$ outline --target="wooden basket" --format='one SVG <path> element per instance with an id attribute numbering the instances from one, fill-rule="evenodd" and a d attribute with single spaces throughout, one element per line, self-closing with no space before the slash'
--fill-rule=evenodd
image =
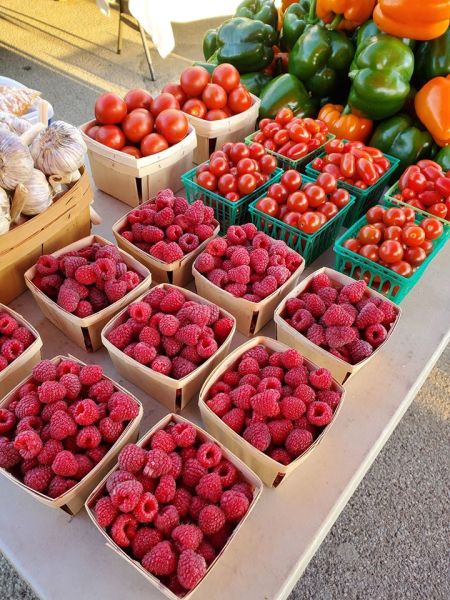
<path id="1" fill-rule="evenodd" d="M 177 380 L 157 372 L 139 363 L 114 346 L 107 338 L 108 334 L 120 323 L 128 308 L 124 308 L 121 312 L 106 325 L 101 333 L 102 343 L 106 348 L 115 367 L 122 376 L 139 387 L 156 400 L 173 412 L 177 412 L 185 408 L 186 406 L 199 391 L 206 376 L 227 354 L 236 328 L 235 324 L 229 335 L 218 349 L 216 353 L 203 363 L 194 371 L 182 379 Z M 187 299 L 203 304 L 210 304 L 210 302 L 191 291 L 167 284 L 159 284 L 165 289 L 179 289 Z M 221 309 L 221 314 L 230 318 L 235 322 L 233 316 Z M 147 294 L 142 294 L 137 301 Z"/>
<path id="2" fill-rule="evenodd" d="M 232 366 L 240 356 L 250 349 L 260 344 L 275 352 L 283 352 L 289 348 L 280 342 L 264 336 L 258 336 L 238 347 L 213 371 L 203 385 L 199 396 L 199 406 L 203 422 L 210 433 L 248 465 L 262 480 L 268 487 L 276 487 L 302 463 L 311 453 L 336 421 L 337 415 L 344 400 L 345 390 L 339 383 L 334 380 L 332 389 L 341 392 L 341 399 L 330 424 L 326 426 L 309 448 L 290 464 L 286 466 L 276 461 L 266 454 L 258 450 L 237 433 L 229 427 L 207 406 L 206 401 L 211 386 L 220 379 L 224 372 Z M 320 366 L 305 358 L 304 364 L 316 370 Z"/>
<path id="3" fill-rule="evenodd" d="M 335 356 L 323 348 L 313 343 L 305 336 L 288 324 L 283 317 L 287 300 L 298 296 L 308 288 L 313 278 L 317 275 L 324 273 L 333 281 L 346 285 L 356 280 L 330 268 L 322 267 L 311 274 L 301 282 L 290 294 L 286 296 L 276 309 L 274 315 L 274 320 L 276 327 L 276 338 L 287 345 L 296 349 L 309 359 L 330 370 L 334 378 L 341 384 L 345 383 L 349 378 L 363 367 L 384 347 L 391 337 L 401 315 L 401 308 L 389 300 L 383 295 L 368 287 L 364 297 L 374 297 L 390 302 L 397 312 L 397 317 L 392 324 L 385 341 L 367 358 L 353 365 Z"/>
<path id="4" fill-rule="evenodd" d="M 225 545 L 208 568 L 204 577 L 194 589 L 183 596 L 183 600 L 189 600 L 194 593 L 201 594 L 202 584 L 219 562 L 221 558 L 233 542 L 254 508 L 261 494 L 263 488 L 261 480 L 240 460 L 204 430 L 180 416 L 171 413 L 163 418 L 141 438 L 137 444 L 144 448 L 154 433 L 163 428 L 172 421 L 176 423 L 189 423 L 193 425 L 203 440 L 216 443 L 220 446 L 224 457 L 233 464 L 244 477 L 254 488 L 253 499 L 245 516 L 236 527 Z M 86 501 L 86 510 L 93 523 L 106 539 L 106 546 L 117 554 L 142 575 L 164 595 L 171 600 L 179 600 L 180 597 L 174 594 L 155 577 L 142 567 L 138 561 L 134 560 L 116 544 L 103 528 L 99 526 L 95 518 L 94 507 L 97 500 L 104 492 L 106 482 L 109 476 L 118 467 L 116 466 L 102 480 Z"/>
<path id="5" fill-rule="evenodd" d="M 101 461 L 82 479 L 73 487 L 57 498 L 53 499 L 46 495 L 31 489 L 5 469 L 0 468 L 2 474 L 25 491 L 44 504 L 53 508 L 60 508 L 73 515 L 77 513 L 82 509 L 87 498 L 92 490 L 110 469 L 120 451 L 125 444 L 134 442 L 138 437 L 139 426 L 143 415 L 143 409 L 140 401 L 112 379 L 104 375 L 104 377 L 112 382 L 116 390 L 126 393 L 134 399 L 139 406 L 139 415 L 129 423 L 118 439 L 111 447 Z M 5 408 L 10 404 L 19 388 L 31 379 L 31 374 L 19 383 L 0 403 L 0 408 Z M 82 361 L 70 355 L 66 356 L 60 356 L 53 357 L 50 361 L 57 365 L 63 360 L 69 358 L 77 362 L 82 366 L 86 366 Z"/>
<path id="6" fill-rule="evenodd" d="M 64 310 L 36 286 L 32 281 L 36 273 L 36 265 L 29 269 L 25 274 L 26 285 L 32 293 L 36 302 L 44 315 L 68 337 L 84 350 L 93 352 L 101 348 L 101 330 L 111 317 L 149 288 L 151 284 L 151 275 L 147 268 L 123 251 L 119 251 L 125 263 L 143 277 L 141 283 L 122 298 L 98 312 L 84 318 L 80 318 Z M 90 235 L 53 253 L 53 256 L 58 257 L 70 251 L 81 249 L 96 242 L 105 245 L 113 245 L 111 242 L 97 235 Z"/>
<path id="7" fill-rule="evenodd" d="M 91 230 L 90 211 L 90 204 L 94 198 L 86 170 L 83 166 L 81 170 L 81 177 L 71 188 L 54 202 L 49 208 L 6 233 L 0 236 L 0 302 L 9 303 L 26 290 L 26 286 L 23 275 L 34 264 L 41 255 L 51 253 L 57 249 L 89 234 Z"/>
<path id="8" fill-rule="evenodd" d="M 80 126 L 80 131 L 88 149 L 88 153 L 93 179 L 98 188 L 134 208 L 155 195 L 161 189 L 170 188 L 175 192 L 182 188 L 181 175 L 192 167 L 193 154 L 197 143 L 195 130 L 192 126 L 187 136 L 180 142 L 159 153 L 138 159 L 120 151 L 112 149 L 92 139 L 85 133 L 88 128 L 95 124 L 94 120 Z"/>

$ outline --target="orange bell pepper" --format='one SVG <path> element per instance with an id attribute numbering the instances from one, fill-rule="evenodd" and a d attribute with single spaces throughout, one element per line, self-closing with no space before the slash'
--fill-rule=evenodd
<path id="1" fill-rule="evenodd" d="M 319 18 L 326 23 L 331 25 L 332 29 L 345 30 L 353 30 L 371 18 L 372 13 L 377 0 L 317 0 L 316 9 L 316 13 Z"/>
<path id="2" fill-rule="evenodd" d="M 438 145 L 442 147 L 450 144 L 450 74 L 446 77 L 436 77 L 427 82 L 416 94 L 414 103 L 417 116 L 430 133 Z"/>
<path id="3" fill-rule="evenodd" d="M 358 141 L 367 142 L 371 134 L 373 127 L 373 121 L 369 119 L 359 117 L 351 113 L 345 114 L 343 105 L 325 104 L 321 109 L 317 118 L 322 121 L 328 126 L 330 133 L 334 134 L 338 138 L 344 138 L 353 141 Z"/>
<path id="4" fill-rule="evenodd" d="M 448 29 L 450 16 L 450 2 L 446 0 L 379 0 L 373 14 L 373 19 L 380 30 L 397 37 L 405 37 L 417 40 L 430 40 L 441 36 Z"/>

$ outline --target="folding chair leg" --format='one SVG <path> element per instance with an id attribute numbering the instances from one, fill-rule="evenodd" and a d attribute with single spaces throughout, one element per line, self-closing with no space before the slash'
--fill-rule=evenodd
<path id="1" fill-rule="evenodd" d="M 152 62 L 151 56 L 146 37 L 145 32 L 143 28 L 139 22 L 139 29 L 143 45 L 151 76 L 151 80 L 155 82 L 155 77 Z"/>
<path id="2" fill-rule="evenodd" d="M 122 26 L 123 4 L 123 0 L 119 0 L 118 2 L 119 6 L 119 13 L 118 30 L 117 47 L 117 51 L 116 49 L 117 54 L 121 54 L 122 48 Z"/>

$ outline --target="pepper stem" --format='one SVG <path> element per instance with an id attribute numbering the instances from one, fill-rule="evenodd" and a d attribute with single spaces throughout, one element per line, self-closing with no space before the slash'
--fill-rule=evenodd
<path id="1" fill-rule="evenodd" d="M 308 16 L 308 21 L 314 21 L 316 18 L 316 0 L 311 0 L 310 5 Z"/>
<path id="2" fill-rule="evenodd" d="M 332 21 L 332 22 L 327 25 L 327 29 L 333 30 L 337 28 L 343 19 L 343 15 L 341 14 L 336 14 Z"/>
<path id="3" fill-rule="evenodd" d="M 351 109 L 349 105 L 347 104 L 344 108 L 341 114 L 344 115 L 346 115 L 351 113 Z"/>

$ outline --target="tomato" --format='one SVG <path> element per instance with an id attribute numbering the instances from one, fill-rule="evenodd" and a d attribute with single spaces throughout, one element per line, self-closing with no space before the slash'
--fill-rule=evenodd
<path id="1" fill-rule="evenodd" d="M 268 138 L 273 138 L 277 132 L 281 131 L 281 126 L 277 123 L 273 121 L 272 121 L 265 126 L 263 131 L 265 136 Z"/>
<path id="2" fill-rule="evenodd" d="M 286 188 L 280 183 L 275 183 L 270 185 L 267 191 L 267 195 L 276 200 L 280 205 L 286 202 L 288 195 Z"/>
<path id="3" fill-rule="evenodd" d="M 450 196 L 450 178 L 441 176 L 436 179 L 435 184 L 435 188 L 437 192 L 441 194 L 444 198 L 446 198 Z"/>
<path id="4" fill-rule="evenodd" d="M 281 125 L 284 125 L 291 121 L 294 117 L 294 113 L 291 109 L 287 107 L 284 107 L 278 111 L 275 118 L 275 121 Z"/>
<path id="5" fill-rule="evenodd" d="M 421 247 L 425 252 L 427 256 L 431 253 L 434 247 L 433 242 L 430 240 L 426 239 L 424 243 L 421 246 Z"/>
<path id="6" fill-rule="evenodd" d="M 421 226 L 425 232 L 425 236 L 427 240 L 434 240 L 438 238 L 442 235 L 443 231 L 443 226 L 441 222 L 434 218 L 430 217 L 431 218 L 426 218 L 421 222 Z"/>
<path id="7" fill-rule="evenodd" d="M 320 227 L 322 223 L 318 213 L 309 211 L 302 214 L 300 218 L 298 228 L 305 233 L 311 234 L 317 231 Z"/>
<path id="8" fill-rule="evenodd" d="M 142 154 L 139 149 L 134 146 L 125 146 L 120 150 L 123 152 L 135 157 L 137 159 L 142 157 Z"/>
<path id="9" fill-rule="evenodd" d="M 141 142 L 140 147 L 141 152 L 143 156 L 152 155 L 163 151 L 167 149 L 169 145 L 166 139 L 161 135 L 157 133 L 150 133 L 149 135 L 145 136 Z"/>
<path id="10" fill-rule="evenodd" d="M 330 194 L 337 189 L 337 182 L 335 178 L 331 174 L 327 173 L 321 173 L 317 178 L 317 184 L 323 189 L 326 194 Z"/>
<path id="11" fill-rule="evenodd" d="M 379 256 L 382 261 L 388 264 L 396 263 L 402 260 L 404 251 L 401 243 L 395 240 L 387 240 L 382 243 L 379 248 Z"/>
<path id="12" fill-rule="evenodd" d="M 356 159 L 351 153 L 346 153 L 342 155 L 340 163 L 340 170 L 344 177 L 352 178 L 355 174 L 356 166 Z"/>
<path id="13" fill-rule="evenodd" d="M 241 142 L 230 144 L 229 150 L 227 153 L 232 161 L 236 164 L 242 159 L 250 156 L 250 151 L 248 146 Z M 227 145 L 225 143 L 224 150 Z"/>
<path id="14" fill-rule="evenodd" d="M 357 239 L 353 238 L 348 238 L 350 239 L 345 240 L 343 244 L 344 247 L 349 250 L 358 254 L 361 247 L 361 245 Z"/>
<path id="15" fill-rule="evenodd" d="M 243 195 L 247 195 L 253 192 L 256 188 L 256 180 L 252 173 L 248 173 L 241 175 L 238 179 L 238 188 L 239 192 Z"/>
<path id="16" fill-rule="evenodd" d="M 378 222 L 382 222 L 385 211 L 383 207 L 379 205 L 375 205 L 368 210 L 366 214 L 366 218 L 368 222 L 372 224 Z"/>
<path id="17" fill-rule="evenodd" d="M 330 201 L 326 201 L 325 203 L 318 207 L 317 211 L 323 214 L 324 214 L 327 219 L 328 220 L 332 219 L 339 211 L 336 205 Z"/>
<path id="18" fill-rule="evenodd" d="M 232 202 L 235 202 L 239 200 L 240 198 L 239 194 L 236 192 L 230 192 L 225 195 L 225 197 L 226 199 Z"/>
<path id="19" fill-rule="evenodd" d="M 274 134 L 273 139 L 274 143 L 278 146 L 282 146 L 289 142 L 289 132 L 285 129 L 280 129 Z"/>
<path id="20" fill-rule="evenodd" d="M 98 128 L 96 135 L 96 141 L 116 150 L 121 150 L 125 144 L 125 136 L 121 129 L 115 125 L 105 125 Z"/>
<path id="21" fill-rule="evenodd" d="M 384 232 L 384 239 L 387 240 L 393 240 L 400 241 L 402 240 L 402 236 L 403 230 L 400 226 L 396 226 L 395 225 L 391 226 L 385 227 Z"/>
<path id="22" fill-rule="evenodd" d="M 224 89 L 220 86 L 214 83 L 208 83 L 204 89 L 202 95 L 202 99 L 207 108 L 210 110 L 223 108 L 227 103 L 227 95 Z"/>
<path id="23" fill-rule="evenodd" d="M 309 150 L 307 144 L 305 143 L 296 143 L 289 149 L 288 153 L 288 157 L 292 160 L 297 160 L 307 155 Z"/>
<path id="24" fill-rule="evenodd" d="M 335 165 L 331 164 L 327 164 L 323 166 L 323 172 L 328 173 L 335 177 L 337 179 L 342 179 L 343 176 L 341 174 L 339 168 Z"/>
<path id="25" fill-rule="evenodd" d="M 440 194 L 436 191 L 427 190 L 418 194 L 418 197 L 421 202 L 427 207 L 440 202 L 442 198 Z"/>
<path id="26" fill-rule="evenodd" d="M 252 142 L 248 147 L 250 153 L 250 157 L 254 159 L 258 160 L 263 156 L 265 155 L 265 151 L 263 145 L 256 142 Z"/>
<path id="27" fill-rule="evenodd" d="M 96 134 L 100 127 L 99 125 L 94 125 L 90 127 L 84 132 L 89 136 L 89 137 L 95 140 L 96 138 Z"/>
<path id="28" fill-rule="evenodd" d="M 169 109 L 179 109 L 180 105 L 176 99 L 172 94 L 162 93 L 153 100 L 151 108 L 151 112 L 155 118 L 163 111 Z"/>
<path id="29" fill-rule="evenodd" d="M 404 259 L 414 267 L 420 266 L 425 260 L 428 255 L 422 247 L 407 247 L 404 252 Z"/>
<path id="30" fill-rule="evenodd" d="M 445 219 L 447 215 L 447 207 L 445 203 L 442 202 L 431 205 L 428 209 L 428 212 L 433 215 L 437 217 L 443 218 Z"/>
<path id="31" fill-rule="evenodd" d="M 191 98 L 186 101 L 182 106 L 182 111 L 192 116 L 203 119 L 206 117 L 207 112 L 207 108 L 203 101 L 197 98 Z"/>
<path id="32" fill-rule="evenodd" d="M 402 232 L 402 236 L 401 241 L 405 244 L 410 247 L 418 247 L 422 245 L 425 240 L 425 231 L 420 226 L 414 225 L 407 225 Z"/>
<path id="33" fill-rule="evenodd" d="M 283 222 L 290 226 L 295 228 L 300 229 L 300 222 L 301 216 L 299 213 L 295 212 L 286 212 L 283 216 L 282 218 Z"/>
<path id="34" fill-rule="evenodd" d="M 371 244 L 378 244 L 381 240 L 381 231 L 373 225 L 369 224 L 363 226 L 360 230 L 358 236 L 358 240 L 362 245 Z"/>
<path id="35" fill-rule="evenodd" d="M 180 79 L 181 88 L 188 98 L 199 97 L 210 80 L 210 73 L 203 67 L 199 66 L 187 67 L 181 74 Z"/>
<path id="36" fill-rule="evenodd" d="M 323 189 L 318 185 L 312 184 L 304 187 L 304 191 L 306 196 L 308 200 L 309 206 L 315 208 L 319 207 L 327 201 L 327 197 Z"/>
<path id="37" fill-rule="evenodd" d="M 253 142 L 256 142 L 262 144 L 265 140 L 266 138 L 263 132 L 261 131 L 257 131 L 259 132 L 256 132 L 253 138 Z"/>
<path id="38" fill-rule="evenodd" d="M 383 222 L 388 226 L 394 225 L 403 226 L 406 221 L 406 217 L 402 209 L 398 207 L 392 207 L 387 209 L 383 216 Z"/>
<path id="39" fill-rule="evenodd" d="M 98 97 L 95 103 L 95 117 L 98 122 L 104 125 L 111 125 L 119 123 L 123 120 L 127 113 L 127 106 L 124 100 L 123 100 L 117 95 L 113 93 L 104 93 Z"/>
<path id="40" fill-rule="evenodd" d="M 155 128 L 157 132 L 164 136 L 169 143 L 170 144 L 176 144 L 186 137 L 188 133 L 189 125 L 187 118 L 182 111 L 175 109 L 167 109 L 158 114 L 155 121 Z"/>
<path id="41" fill-rule="evenodd" d="M 210 160 L 209 167 L 211 172 L 217 177 L 219 177 L 229 172 L 230 169 L 228 160 L 224 157 L 218 156 Z"/>
<path id="42" fill-rule="evenodd" d="M 295 170 L 291 169 L 284 172 L 281 178 L 281 183 L 288 192 L 293 192 L 297 191 L 300 187 L 302 182 L 302 178 L 299 172 Z"/>
<path id="43" fill-rule="evenodd" d="M 374 244 L 368 244 L 360 247 L 359 254 L 362 256 L 374 262 L 378 262 L 379 258 L 379 249 L 378 245 Z"/>
<path id="44" fill-rule="evenodd" d="M 277 161 L 275 157 L 269 154 L 266 154 L 260 158 L 259 163 L 259 167 L 261 172 L 265 174 L 270 175 L 277 167 Z"/>
<path id="45" fill-rule="evenodd" d="M 290 140 L 277 149 L 277 152 L 280 154 L 284 156 L 288 156 L 289 153 L 292 148 L 294 147 L 295 143 Z"/>
<path id="46" fill-rule="evenodd" d="M 204 171 L 208 171 L 210 170 L 209 165 L 208 163 L 204 163 L 200 165 L 199 165 L 196 170 L 196 174 L 198 175 L 200 173 Z"/>
<path id="47" fill-rule="evenodd" d="M 247 173 L 251 173 L 253 174 L 257 169 L 257 165 L 255 161 L 253 159 L 249 158 L 244 158 L 240 160 L 239 160 L 236 166 L 238 174 L 241 175 Z"/>
<path id="48" fill-rule="evenodd" d="M 258 171 L 255 171 L 253 174 L 254 178 L 255 176 L 256 183 L 257 185 L 256 186 L 257 188 L 266 183 L 268 177 Z"/>
<path id="49" fill-rule="evenodd" d="M 331 194 L 329 199 L 340 209 L 344 208 L 348 204 L 350 200 L 350 196 L 348 191 L 342 188 L 338 188 Z"/>
<path id="50" fill-rule="evenodd" d="M 144 108 L 150 110 L 152 102 L 152 97 L 149 92 L 141 88 L 136 88 L 128 91 L 124 98 L 127 107 L 127 111 L 130 112 L 138 108 Z"/>
<path id="51" fill-rule="evenodd" d="M 287 200 L 287 206 L 289 210 L 295 212 L 302 213 L 306 212 L 309 206 L 307 197 L 303 191 L 297 191 L 290 194 Z"/>
<path id="52" fill-rule="evenodd" d="M 379 178 L 379 174 L 374 165 L 371 161 L 365 158 L 359 158 L 356 162 L 356 172 L 362 180 L 367 186 L 373 185 Z"/>
<path id="53" fill-rule="evenodd" d="M 392 271 L 393 271 L 403 277 L 409 277 L 411 276 L 413 271 L 411 265 L 407 262 L 402 260 L 400 261 L 389 265 Z"/>
<path id="54" fill-rule="evenodd" d="M 406 207 L 402 207 L 403 213 L 405 215 L 406 223 L 414 223 L 416 215 L 415 211 L 409 206 L 404 206 Z"/>
<path id="55" fill-rule="evenodd" d="M 325 150 L 327 154 L 329 154 L 335 152 L 342 153 L 344 150 L 345 143 L 340 139 L 335 138 L 337 139 L 330 140 L 325 146 Z"/>
<path id="56" fill-rule="evenodd" d="M 253 102 L 251 97 L 247 89 L 242 86 L 240 86 L 230 92 L 228 96 L 228 105 L 233 113 L 241 113 L 248 109 L 252 106 Z"/>
<path id="57" fill-rule="evenodd" d="M 147 135 L 153 131 L 154 121 L 152 114 L 144 109 L 136 109 L 138 110 L 131 111 L 124 119 L 122 123 L 122 129 L 127 139 L 133 142 L 139 142 Z"/>
<path id="58" fill-rule="evenodd" d="M 214 70 L 212 74 L 212 82 L 219 85 L 224 89 L 226 93 L 229 93 L 240 85 L 240 75 L 238 70 L 232 65 L 228 63 L 224 63 L 217 66 Z"/>
<path id="59" fill-rule="evenodd" d="M 218 183 L 218 187 L 219 191 L 222 195 L 226 195 L 228 193 L 233 192 L 237 192 L 237 180 L 235 176 L 230 173 L 227 173 L 219 177 Z"/>
<path id="60" fill-rule="evenodd" d="M 375 228 L 379 230 L 380 231 L 382 235 L 382 239 L 383 239 L 384 233 L 386 229 L 386 225 L 383 223 L 377 223 L 373 224 Z"/>
<path id="61" fill-rule="evenodd" d="M 272 139 L 267 139 L 263 144 L 264 148 L 270 151 L 275 152 L 277 149 L 277 147 L 275 143 Z"/>
<path id="62" fill-rule="evenodd" d="M 209 171 L 204 171 L 196 174 L 196 178 L 198 185 L 212 191 L 216 190 L 217 186 L 217 179 L 214 174 Z"/>
<path id="63" fill-rule="evenodd" d="M 173 95 L 181 106 L 187 101 L 187 97 L 180 84 L 172 83 L 167 83 L 162 89 L 162 93 L 169 93 Z"/>
<path id="64" fill-rule="evenodd" d="M 311 137 L 311 135 L 304 125 L 300 123 L 292 123 L 289 127 L 289 135 L 292 140 L 298 143 L 305 143 L 309 141 Z"/>
<path id="65" fill-rule="evenodd" d="M 263 197 L 256 203 L 255 207 L 259 210 L 271 216 L 276 217 L 279 215 L 280 208 L 277 202 L 273 198 L 267 197 Z"/>
<path id="66" fill-rule="evenodd" d="M 213 110 L 209 110 L 206 114 L 206 120 L 211 121 L 220 120 L 228 118 L 228 116 L 226 112 L 222 109 L 211 109 Z"/>
<path id="67" fill-rule="evenodd" d="M 272 119 L 267 118 L 263 118 L 259 123 L 259 127 L 261 131 L 265 128 L 266 125 L 274 121 L 270 120 Z"/>

